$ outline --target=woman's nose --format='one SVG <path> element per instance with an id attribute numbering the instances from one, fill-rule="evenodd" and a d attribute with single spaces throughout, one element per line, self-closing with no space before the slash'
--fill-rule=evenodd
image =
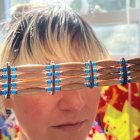
<path id="1" fill-rule="evenodd" d="M 77 111 L 80 111 L 85 105 L 84 99 L 83 98 L 82 93 L 78 93 L 74 91 L 71 91 L 67 93 L 62 93 L 63 95 L 59 102 L 58 106 L 61 110 L 66 111 L 75 111 L 73 110 Z"/>

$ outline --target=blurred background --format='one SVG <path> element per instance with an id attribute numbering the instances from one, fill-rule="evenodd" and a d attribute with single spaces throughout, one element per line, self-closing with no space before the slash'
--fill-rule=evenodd
<path id="1" fill-rule="evenodd" d="M 117 59 L 123 56 L 123 57 L 127 58 L 131 58 L 140 56 L 140 15 L 139 17 L 140 9 L 140 0 L 0 0 L 0 21 L 1 23 L 10 18 L 11 8 L 18 4 L 33 2 L 46 2 L 63 3 L 68 5 L 71 7 L 81 15 L 92 27 L 96 34 L 103 43 L 108 50 L 112 58 Z M 1 39 L 2 41 L 2 37 L 1 35 Z"/>

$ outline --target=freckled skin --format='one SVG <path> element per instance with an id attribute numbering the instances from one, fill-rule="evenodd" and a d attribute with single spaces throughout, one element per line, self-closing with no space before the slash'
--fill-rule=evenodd
<path id="1" fill-rule="evenodd" d="M 40 93 L 39 95 L 17 96 L 16 95 L 12 97 L 12 107 L 18 120 L 20 127 L 21 131 L 19 140 L 85 140 L 91 128 L 93 120 L 94 120 L 96 113 L 100 96 L 100 88 L 96 88 L 90 89 L 91 88 L 86 88 L 81 90 L 65 91 L 60 91 L 55 94 L 56 95 L 52 95 L 45 93 Z M 75 131 L 71 131 L 68 133 L 66 132 L 53 127 L 54 126 L 66 123 L 71 121 L 75 122 L 78 121 L 82 121 L 80 120 L 85 120 L 85 121 L 81 127 Z"/>

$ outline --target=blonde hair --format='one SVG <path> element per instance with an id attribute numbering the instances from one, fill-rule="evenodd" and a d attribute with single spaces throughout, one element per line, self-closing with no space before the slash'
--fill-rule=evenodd
<path id="1" fill-rule="evenodd" d="M 65 6 L 55 5 L 48 5 L 46 6 L 39 6 L 38 9 L 36 5 L 32 10 L 27 9 L 26 12 L 21 11 L 20 18 L 17 18 L 13 23 L 8 25 L 11 26 L 8 31 L 6 38 L 2 45 L 3 49 L 1 56 L 1 66 L 5 66 L 6 62 L 10 62 L 12 66 L 13 65 L 30 64 L 46 64 L 53 60 L 56 62 L 81 61 L 93 60 L 94 61 L 108 58 L 108 54 L 106 50 L 102 45 L 95 35 L 91 27 L 76 13 L 69 8 Z"/>

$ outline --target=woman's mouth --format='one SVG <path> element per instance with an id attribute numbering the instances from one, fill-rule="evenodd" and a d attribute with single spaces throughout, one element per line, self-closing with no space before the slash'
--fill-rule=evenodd
<path id="1" fill-rule="evenodd" d="M 64 131 L 68 131 L 67 132 L 79 130 L 83 125 L 85 122 L 86 121 L 80 121 L 82 122 L 72 123 L 68 123 L 60 125 L 54 126 L 56 128 Z"/>

